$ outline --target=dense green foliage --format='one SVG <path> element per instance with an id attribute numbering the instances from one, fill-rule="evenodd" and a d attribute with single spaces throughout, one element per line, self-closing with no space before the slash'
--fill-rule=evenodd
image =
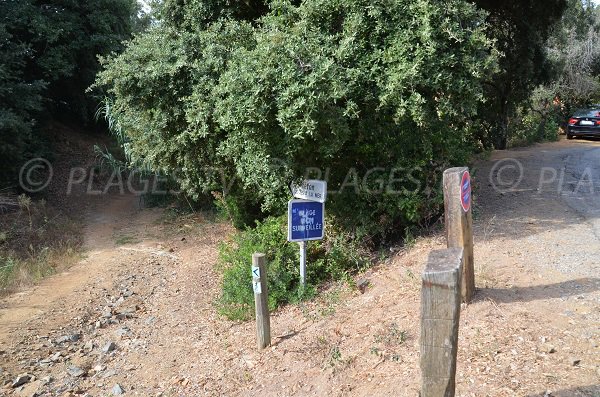
<path id="1" fill-rule="evenodd" d="M 476 4 L 488 12 L 486 22 L 489 28 L 488 33 L 493 38 L 498 49 L 501 53 L 499 70 L 486 82 L 486 102 L 482 103 L 478 112 L 478 120 L 479 138 L 484 147 L 502 149 L 506 148 L 510 135 L 510 121 L 515 118 L 518 108 L 528 101 L 533 90 L 537 86 L 550 80 L 552 76 L 552 66 L 547 57 L 546 42 L 553 26 L 559 20 L 567 5 L 566 0 L 506 0 L 502 1 L 490 0 L 475 0 Z"/>
<path id="2" fill-rule="evenodd" d="M 465 160 L 471 151 L 467 124 L 483 97 L 482 78 L 493 70 L 496 57 L 483 27 L 483 15 L 466 1 L 450 1 L 443 10 L 431 1 L 308 0 L 297 6 L 287 2 L 274 2 L 268 14 L 251 22 L 235 17 L 206 22 L 220 13 L 209 10 L 186 17 L 188 10 L 205 9 L 210 2 L 192 1 L 177 10 L 184 15 L 166 18 L 147 33 L 134 39 L 121 56 L 106 60 L 98 84 L 112 94 L 111 115 L 128 137 L 126 148 L 133 162 L 168 172 L 177 171 L 184 190 L 196 198 L 213 191 L 224 193 L 224 198 L 239 214 L 277 214 L 283 211 L 289 195 L 287 183 L 305 175 L 307 166 L 329 171 L 329 188 L 342 192 L 330 195 L 328 209 L 361 238 L 380 238 L 431 217 L 438 212 L 436 168 Z"/>
<path id="3" fill-rule="evenodd" d="M 298 301 L 313 295 L 316 286 L 325 281 L 340 280 L 364 267 L 367 263 L 357 244 L 351 240 L 347 234 L 330 225 L 336 221 L 328 218 L 328 232 L 325 240 L 312 242 L 307 247 L 310 264 L 307 268 L 307 284 L 304 290 L 299 284 L 299 251 L 297 245 L 288 243 L 286 239 L 287 217 L 272 217 L 256 224 L 256 228 L 237 234 L 233 244 L 222 244 L 220 257 L 223 270 L 223 291 L 218 304 L 221 313 L 233 319 L 248 319 L 253 315 L 254 301 L 252 286 L 252 278 L 248 263 L 254 252 L 266 253 L 268 264 L 269 306 L 271 310 L 283 304 Z"/>
<path id="4" fill-rule="evenodd" d="M 129 36 L 134 25 L 137 6 L 136 0 L 53 0 L 49 1 L 20 0 L 18 1 L 0 1 L 0 184 L 15 179 L 15 172 L 21 162 L 32 156 L 40 147 L 40 138 L 33 127 L 43 118 L 49 117 L 65 119 L 85 123 L 92 119 L 98 102 L 84 92 L 94 81 L 99 65 L 97 54 L 107 54 L 121 49 L 121 42 Z"/>
<path id="5" fill-rule="evenodd" d="M 0 65 L 0 183 L 5 181 L 16 175 L 20 160 L 29 147 L 32 138 L 33 116 L 42 108 L 42 98 L 41 93 L 45 86 L 44 81 L 26 79 L 24 69 L 30 57 L 30 52 L 27 45 L 13 41 L 13 37 L 7 30 L 6 25 L 0 23 Z M 7 3 L 0 3 L 1 8 Z"/>

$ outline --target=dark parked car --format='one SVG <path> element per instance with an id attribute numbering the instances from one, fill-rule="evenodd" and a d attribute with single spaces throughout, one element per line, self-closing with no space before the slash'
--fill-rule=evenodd
<path id="1" fill-rule="evenodd" d="M 575 112 L 568 122 L 567 131 L 567 139 L 572 139 L 577 136 L 585 136 L 589 137 L 594 136 L 600 136 L 600 106 L 595 106 L 585 109 L 581 109 Z"/>

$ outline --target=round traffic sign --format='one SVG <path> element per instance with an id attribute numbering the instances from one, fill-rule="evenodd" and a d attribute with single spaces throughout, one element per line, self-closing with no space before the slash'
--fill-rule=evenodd
<path id="1" fill-rule="evenodd" d="M 462 176 L 460 190 L 461 188 L 461 205 L 464 211 L 467 212 L 471 209 L 471 183 L 469 171 L 465 171 Z"/>

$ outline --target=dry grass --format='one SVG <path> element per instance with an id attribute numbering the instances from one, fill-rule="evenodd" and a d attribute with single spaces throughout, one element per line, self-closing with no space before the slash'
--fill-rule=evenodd
<path id="1" fill-rule="evenodd" d="M 79 251 L 82 244 L 82 226 L 80 222 L 48 206 L 44 200 L 35 201 L 24 194 L 15 198 L 6 198 L 5 202 L 17 204 L 12 206 L 13 211 L 0 214 L 0 296 L 12 292 L 22 287 L 34 284 L 44 277 L 68 267 L 77 261 L 80 257 Z"/>

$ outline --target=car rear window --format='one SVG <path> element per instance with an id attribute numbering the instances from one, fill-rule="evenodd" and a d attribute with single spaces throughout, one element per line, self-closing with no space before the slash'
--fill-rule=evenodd
<path id="1" fill-rule="evenodd" d="M 600 108 L 595 108 L 593 109 L 581 109 L 577 111 L 574 113 L 574 117 L 600 117 Z"/>

